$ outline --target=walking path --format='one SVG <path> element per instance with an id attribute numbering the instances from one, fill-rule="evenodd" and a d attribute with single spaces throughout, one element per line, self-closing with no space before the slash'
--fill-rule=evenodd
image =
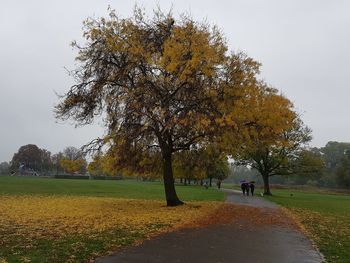
<path id="1" fill-rule="evenodd" d="M 111 255 L 97 259 L 95 263 L 149 263 L 177 263 L 182 262 L 197 263 L 225 263 L 229 262 L 250 263 L 318 263 L 322 262 L 322 257 L 313 247 L 310 241 L 301 233 L 293 227 L 286 225 L 256 225 L 242 216 L 242 218 L 238 218 L 239 223 L 221 224 L 212 225 L 204 228 L 183 229 L 178 231 L 161 235 L 151 240 L 147 240 L 139 246 L 123 249 Z M 227 203 L 239 205 L 242 205 L 243 209 L 260 209 L 262 212 L 269 211 L 269 216 L 271 213 L 280 213 L 278 206 L 260 197 L 243 196 L 240 192 L 234 190 L 224 189 L 227 196 Z"/>

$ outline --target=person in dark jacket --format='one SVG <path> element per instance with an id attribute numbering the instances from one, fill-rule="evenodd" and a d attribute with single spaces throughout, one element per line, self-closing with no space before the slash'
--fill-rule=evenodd
<path id="1" fill-rule="evenodd" d="M 249 196 L 249 189 L 250 191 L 249 187 L 249 183 L 245 183 L 246 193 L 247 196 Z"/>
<path id="2" fill-rule="evenodd" d="M 250 183 L 249 186 L 251 193 L 252 197 L 254 194 L 255 187 L 254 183 Z"/>
<path id="3" fill-rule="evenodd" d="M 245 195 L 246 189 L 246 183 L 244 182 L 242 183 L 241 184 L 241 188 L 243 195 Z"/>
<path id="4" fill-rule="evenodd" d="M 221 181 L 219 178 L 216 183 L 219 190 L 220 188 L 221 190 Z"/>

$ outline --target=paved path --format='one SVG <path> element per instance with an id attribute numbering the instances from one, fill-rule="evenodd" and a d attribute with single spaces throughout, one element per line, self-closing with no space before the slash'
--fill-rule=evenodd
<path id="1" fill-rule="evenodd" d="M 213 225 L 203 228 L 185 229 L 161 235 L 151 240 L 147 240 L 141 245 L 120 250 L 113 254 L 96 260 L 95 263 L 147 263 L 145 262 L 154 263 L 181 263 L 185 262 L 194 263 L 225 263 L 229 262 L 250 263 L 318 263 L 322 262 L 321 256 L 312 246 L 309 240 L 302 234 L 296 230 L 290 227 L 274 225 L 256 227 L 252 226 L 243 217 L 240 224 L 223 224 Z M 237 191 L 224 189 L 227 195 L 227 202 L 235 204 L 264 209 L 278 209 L 276 205 L 260 197 L 251 197 L 243 196 Z"/>
<path id="2" fill-rule="evenodd" d="M 238 190 L 225 189 L 221 189 L 226 193 L 226 202 L 240 205 L 244 205 L 261 208 L 278 208 L 278 205 L 267 200 L 257 195 L 253 196 L 248 196 L 242 195 L 242 192 Z"/>

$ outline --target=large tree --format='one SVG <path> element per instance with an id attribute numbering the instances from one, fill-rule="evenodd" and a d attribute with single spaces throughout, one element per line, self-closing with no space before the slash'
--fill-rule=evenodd
<path id="1" fill-rule="evenodd" d="M 109 147 L 117 158 L 123 158 L 127 162 L 119 162 L 121 166 L 132 164 L 133 157 L 141 158 L 140 154 L 152 149 L 159 152 L 162 160 L 163 176 L 167 205 L 172 206 L 182 204 L 175 191 L 172 165 L 172 156 L 174 152 L 190 149 L 191 145 L 200 143 L 214 135 L 226 100 L 232 102 L 242 95 L 242 90 L 254 85 L 259 64 L 243 54 L 228 54 L 223 34 L 215 27 L 211 27 L 205 23 L 199 23 L 184 15 L 176 22 L 172 15 L 156 11 L 152 19 L 148 19 L 141 10 L 136 8 L 133 17 L 124 19 L 118 17 L 112 10 L 108 18 L 94 19 L 87 19 L 84 24 L 84 35 L 87 41 L 83 46 L 73 43 L 79 52 L 76 59 L 80 64 L 78 68 L 72 72 L 76 82 L 64 96 L 56 108 L 57 117 L 65 119 L 71 118 L 82 124 L 89 124 L 98 116 L 103 115 L 107 131 L 104 138 L 95 141 L 93 148 L 99 147 L 103 144 Z"/>

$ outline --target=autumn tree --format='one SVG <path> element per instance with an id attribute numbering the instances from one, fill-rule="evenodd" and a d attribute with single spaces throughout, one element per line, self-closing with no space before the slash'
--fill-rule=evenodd
<path id="1" fill-rule="evenodd" d="M 247 102 L 240 107 L 245 108 L 248 115 L 243 119 L 247 125 L 242 125 L 240 130 L 234 131 L 241 133 L 233 135 L 233 143 L 239 142 L 240 147 L 234 147 L 232 155 L 238 164 L 248 165 L 257 170 L 262 176 L 264 183 L 264 194 L 271 195 L 269 183 L 269 177 L 276 175 L 290 174 L 294 172 L 290 161 L 294 160 L 303 149 L 307 142 L 311 141 L 311 132 L 309 128 L 305 126 L 300 118 L 293 109 L 292 103 L 282 95 L 278 95 L 276 90 L 270 88 L 265 85 L 261 85 L 256 91 L 255 95 L 251 96 Z"/>
<path id="2" fill-rule="evenodd" d="M 202 166 L 205 171 L 206 177 L 209 178 L 209 185 L 212 186 L 212 179 L 223 180 L 228 176 L 229 170 L 229 165 L 227 156 L 224 152 L 220 150 L 220 147 L 217 147 L 213 145 L 208 146 L 202 150 L 202 155 L 201 153 L 202 159 Z"/>
<path id="3" fill-rule="evenodd" d="M 97 176 L 105 175 L 104 166 L 104 159 L 102 155 L 101 154 L 99 155 L 94 156 L 93 160 L 89 163 L 87 167 L 87 171 L 92 175 Z"/>
<path id="4" fill-rule="evenodd" d="M 184 184 L 190 183 L 191 180 L 202 180 L 206 178 L 205 170 L 202 165 L 203 160 L 199 150 L 197 149 L 193 149 L 189 150 L 178 152 L 174 155 L 174 160 L 173 164 L 174 168 L 174 174 L 175 178 L 179 178 L 184 181 Z"/>
<path id="5" fill-rule="evenodd" d="M 84 173 L 86 169 L 86 161 L 82 159 L 73 160 L 65 159 L 61 159 L 60 161 L 60 165 L 63 169 L 66 172 L 71 174 L 81 172 L 79 173 Z"/>
<path id="6" fill-rule="evenodd" d="M 72 146 L 69 146 L 64 149 L 62 153 L 61 157 L 58 161 L 59 165 L 65 172 L 72 173 L 77 173 L 77 172 L 81 173 L 85 173 L 87 164 L 84 156 L 81 150 L 76 148 Z"/>
<path id="7" fill-rule="evenodd" d="M 37 145 L 32 144 L 28 144 L 20 147 L 17 153 L 14 154 L 12 159 L 11 162 L 11 169 L 14 170 L 18 170 L 18 168 L 22 163 L 24 165 L 26 169 L 31 169 L 37 171 L 44 171 L 50 170 L 51 166 L 51 153 L 48 151 L 44 149 L 40 149 Z"/>
<path id="8" fill-rule="evenodd" d="M 222 34 L 216 27 L 212 27 L 205 23 L 200 23 L 187 16 L 183 15 L 176 21 L 172 14 L 166 14 L 157 10 L 152 19 L 147 18 L 140 9 L 136 8 L 133 17 L 124 19 L 117 16 L 112 10 L 108 18 L 88 19 L 84 22 L 84 35 L 86 42 L 83 46 L 73 43 L 78 50 L 77 60 L 80 66 L 71 72 L 76 82 L 62 98 L 56 109 L 57 117 L 64 119 L 72 118 L 80 124 L 88 124 L 93 122 L 96 116 L 103 114 L 107 131 L 106 136 L 90 144 L 90 150 L 105 146 L 110 149 L 116 159 L 125 159 L 127 162 L 118 162 L 122 168 L 132 168 L 135 157 L 139 165 L 143 154 L 152 149 L 161 156 L 163 176 L 167 205 L 172 207 L 183 203 L 175 192 L 172 163 L 173 153 L 189 149 L 191 145 L 200 143 L 209 139 L 216 133 L 226 101 L 231 103 L 239 97 L 243 89 L 254 85 L 259 64 L 243 54 L 228 53 L 226 43 Z"/>

